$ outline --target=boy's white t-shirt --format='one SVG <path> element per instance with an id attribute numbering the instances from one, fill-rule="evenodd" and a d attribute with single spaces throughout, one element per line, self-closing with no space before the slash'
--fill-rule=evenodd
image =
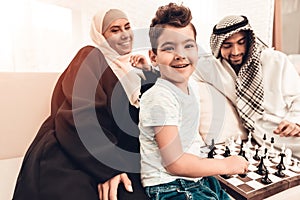
<path id="1" fill-rule="evenodd" d="M 198 132 L 199 122 L 199 101 L 196 97 L 192 89 L 189 85 L 189 95 L 182 91 L 172 83 L 166 80 L 159 78 L 153 87 L 144 93 L 140 102 L 140 121 L 139 125 L 140 131 L 141 155 L 141 176 L 143 187 L 156 185 L 173 181 L 179 178 L 184 178 L 190 180 L 195 180 L 195 179 L 184 177 L 180 177 L 169 174 L 164 167 L 163 164 L 159 149 L 155 140 L 155 135 L 153 127 L 154 126 L 174 125 L 178 127 L 179 135 L 181 140 L 183 151 L 189 153 L 200 156 L 200 147 L 205 145 Z"/>

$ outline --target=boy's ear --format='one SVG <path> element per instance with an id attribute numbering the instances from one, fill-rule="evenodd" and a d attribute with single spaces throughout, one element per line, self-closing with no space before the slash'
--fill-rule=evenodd
<path id="1" fill-rule="evenodd" d="M 148 53 L 152 66 L 157 66 L 157 55 L 151 50 L 149 50 Z"/>

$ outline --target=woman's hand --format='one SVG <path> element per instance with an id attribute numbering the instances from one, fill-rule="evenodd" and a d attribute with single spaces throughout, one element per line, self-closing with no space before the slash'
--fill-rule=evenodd
<path id="1" fill-rule="evenodd" d="M 135 54 L 137 55 L 132 55 L 130 58 L 130 62 L 132 66 L 143 70 L 148 71 L 152 70 L 152 69 L 151 65 L 149 65 L 145 56 L 140 54 Z"/>
<path id="2" fill-rule="evenodd" d="M 132 187 L 131 182 L 126 173 L 122 173 L 110 179 L 104 183 L 102 184 L 98 184 L 99 199 L 102 200 L 117 200 L 117 191 L 118 187 L 121 182 L 123 183 L 125 187 L 128 192 L 133 192 L 133 188 Z"/>

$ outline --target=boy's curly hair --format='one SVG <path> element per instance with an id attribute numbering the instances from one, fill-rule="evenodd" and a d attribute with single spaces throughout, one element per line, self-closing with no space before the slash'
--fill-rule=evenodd
<path id="1" fill-rule="evenodd" d="M 192 18 L 192 15 L 190 9 L 182 5 L 178 5 L 174 3 L 168 3 L 170 4 L 164 6 L 160 6 L 156 12 L 155 16 L 152 20 L 150 27 L 149 34 L 151 44 L 153 52 L 156 54 L 157 50 L 157 40 L 162 33 L 164 28 L 168 25 L 169 26 L 171 26 L 181 28 L 191 25 L 196 40 L 196 30 L 194 26 L 191 22 Z"/>

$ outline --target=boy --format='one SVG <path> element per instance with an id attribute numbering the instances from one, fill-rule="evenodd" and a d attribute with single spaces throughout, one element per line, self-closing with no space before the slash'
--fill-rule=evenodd
<path id="1" fill-rule="evenodd" d="M 155 18 L 153 18 L 149 33 L 152 50 L 149 51 L 149 55 L 152 65 L 159 67 L 161 76 L 152 88 L 145 92 L 141 99 L 140 106 L 140 121 L 139 126 L 140 130 L 141 154 L 141 173 L 142 183 L 145 188 L 146 194 L 152 199 L 172 198 L 181 199 L 188 197 L 191 199 L 230 199 L 226 193 L 221 189 L 217 180 L 210 176 L 220 174 L 240 174 L 247 173 L 248 163 L 243 157 L 237 156 L 233 156 L 223 159 L 215 159 L 199 158 L 200 148 L 204 143 L 198 132 L 199 111 L 196 98 L 189 84 L 189 79 L 195 68 L 198 58 L 198 52 L 196 41 L 196 31 L 191 21 L 192 17 L 189 8 L 172 3 L 161 7 L 157 10 Z"/>

